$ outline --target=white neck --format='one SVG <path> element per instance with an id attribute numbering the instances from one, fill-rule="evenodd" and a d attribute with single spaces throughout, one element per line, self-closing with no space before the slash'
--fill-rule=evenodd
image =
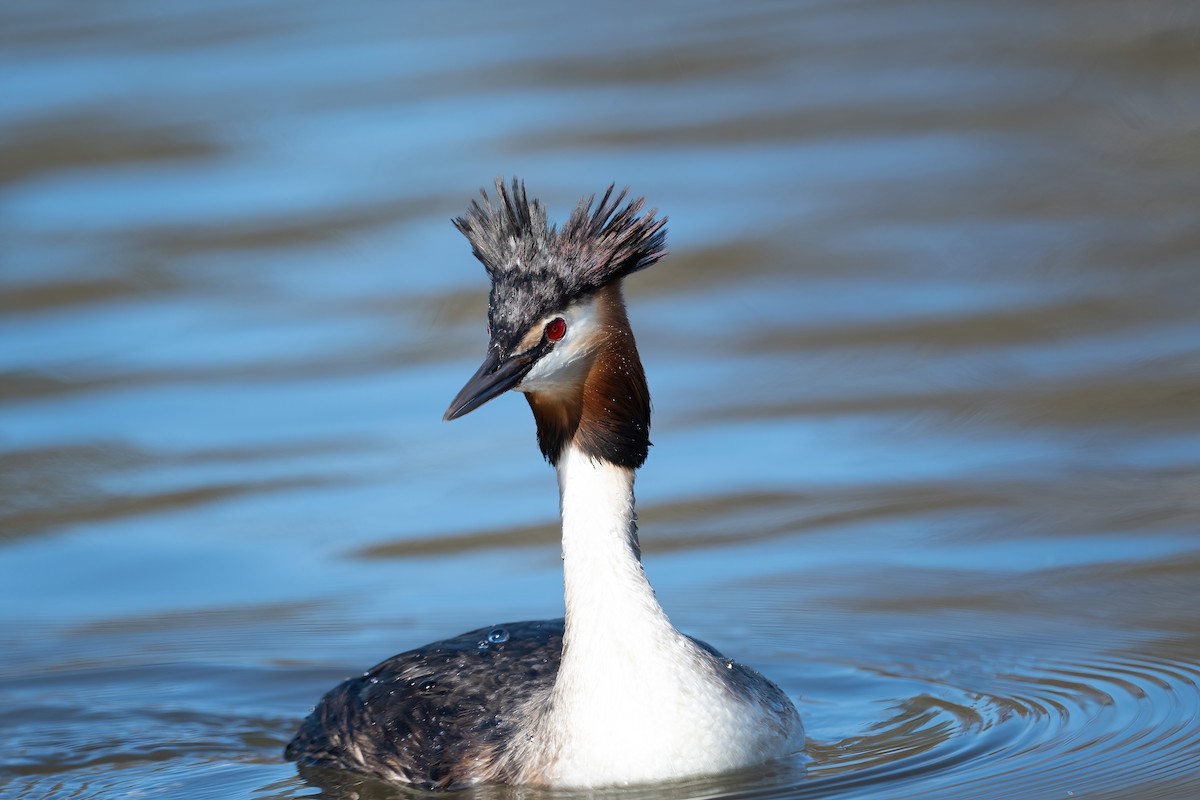
<path id="1" fill-rule="evenodd" d="M 633 470 L 594 460 L 568 444 L 557 465 L 562 505 L 566 622 L 561 668 L 533 747 L 541 750 L 538 781 L 560 786 L 584 786 L 664 780 L 731 768 L 762 759 L 757 730 L 761 723 L 725 685 L 724 666 L 673 627 L 657 601 L 636 552 Z"/>
<path id="2" fill-rule="evenodd" d="M 561 500 L 566 622 L 565 642 L 570 655 L 579 656 L 594 646 L 608 652 L 627 645 L 645 653 L 642 637 L 660 635 L 664 630 L 676 633 L 656 599 L 641 563 L 637 548 L 633 470 L 594 460 L 568 444 L 557 466 Z"/>

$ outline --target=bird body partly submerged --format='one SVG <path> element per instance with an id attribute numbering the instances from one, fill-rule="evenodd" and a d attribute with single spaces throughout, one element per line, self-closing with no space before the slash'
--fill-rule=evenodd
<path id="1" fill-rule="evenodd" d="M 730 744 L 745 741 L 707 714 L 690 736 L 666 744 L 664 731 L 639 714 L 620 720 L 614 709 L 604 708 L 594 732 L 612 728 L 604 741 L 610 745 L 589 752 L 582 736 L 566 743 L 548 715 L 533 723 L 551 701 L 561 662 L 564 619 L 510 623 L 480 629 L 397 655 L 329 691 L 287 747 L 286 757 L 312 765 L 342 769 L 430 789 L 450 789 L 469 785 L 500 783 L 569 787 L 644 783 L 725 771 L 793 753 L 803 745 L 797 717 L 792 737 L 784 738 L 774 724 L 795 714 L 786 696 L 754 670 L 726 659 L 702 641 L 688 639 L 691 661 L 723 687 L 715 702 L 737 719 L 739 729 L 758 722 L 760 715 L 738 713 L 746 701 L 770 700 L 778 719 L 766 721 L 751 741 L 775 737 L 780 743 L 757 751 L 731 751 Z M 686 718 L 696 725 L 694 709 L 703 709 L 706 699 L 685 693 L 681 699 L 694 712 L 671 719 L 668 731 L 688 733 L 680 724 Z"/>
<path id="2" fill-rule="evenodd" d="M 620 278 L 663 257 L 663 224 L 650 213 L 638 219 L 640 201 L 615 212 L 622 198 L 605 197 L 595 212 L 583 202 L 561 233 L 546 224 L 544 210 L 514 182 L 511 196 L 498 181 L 501 208 L 475 206 L 457 222 L 492 276 L 488 357 L 446 412 L 450 420 L 512 388 L 525 393 L 537 422 L 539 446 L 559 473 L 566 616 L 561 621 L 513 623 L 482 629 L 395 656 L 328 692 L 288 747 L 286 757 L 308 764 L 341 768 L 434 789 L 488 783 L 581 787 L 651 782 L 722 772 L 794 753 L 804 744 L 801 720 L 785 693 L 760 675 L 673 628 L 642 569 L 634 506 L 634 476 L 649 448 L 649 395 L 620 292 Z"/>

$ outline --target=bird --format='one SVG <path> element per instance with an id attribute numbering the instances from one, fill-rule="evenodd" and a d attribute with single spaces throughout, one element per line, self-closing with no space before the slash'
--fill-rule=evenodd
<path id="1" fill-rule="evenodd" d="M 511 389 L 523 394 L 533 413 L 540 452 L 556 470 L 560 495 L 565 618 L 508 623 L 482 628 L 396 655 L 329 691 L 302 724 L 284 754 L 302 766 L 335 768 L 434 791 L 491 784 L 578 788 L 649 784 L 727 772 L 794 755 L 804 749 L 803 723 L 789 696 L 760 673 L 675 628 L 656 597 L 641 562 L 634 494 L 635 474 L 650 450 L 650 396 L 622 293 L 623 279 L 666 256 L 666 219 L 611 184 L 600 201 L 584 196 L 561 228 L 550 224 L 542 202 L 528 199 L 524 183 L 514 176 L 510 186 L 497 177 L 495 204 L 485 188 L 455 224 L 490 277 L 487 356 L 443 414 L 446 421 L 460 418 Z"/>

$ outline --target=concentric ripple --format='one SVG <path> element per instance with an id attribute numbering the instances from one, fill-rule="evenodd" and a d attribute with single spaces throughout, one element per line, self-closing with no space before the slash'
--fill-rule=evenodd
<path id="1" fill-rule="evenodd" d="M 804 796 L 900 797 L 965 796 L 976 798 L 1024 796 L 1066 796 L 1066 792 L 1110 791 L 1151 782 L 1200 784 L 1200 674 L 1196 665 L 1159 658 L 1115 656 L 1081 662 L 1017 665 L 975 685 L 928 682 L 924 692 L 892 701 L 889 715 L 862 734 L 831 742 L 809 741 L 811 761 L 806 782 L 792 788 Z M 900 676 L 881 676 L 880 689 Z"/>

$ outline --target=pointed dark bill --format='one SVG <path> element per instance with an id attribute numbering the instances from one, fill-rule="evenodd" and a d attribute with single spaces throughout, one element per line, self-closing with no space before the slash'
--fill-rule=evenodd
<path id="1" fill-rule="evenodd" d="M 531 369 L 535 360 L 534 353 L 515 354 L 506 359 L 501 357 L 496 350 L 490 348 L 483 363 L 453 400 L 444 415 L 444 420 L 449 421 L 463 416 L 517 385 Z"/>

